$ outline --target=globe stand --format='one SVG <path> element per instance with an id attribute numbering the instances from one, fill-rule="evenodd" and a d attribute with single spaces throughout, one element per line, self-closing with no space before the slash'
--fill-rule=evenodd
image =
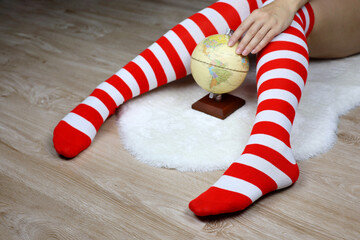
<path id="1" fill-rule="evenodd" d="M 199 100 L 192 105 L 192 109 L 196 110 L 223 120 L 245 104 L 245 100 L 241 98 L 228 94 L 218 94 L 210 93 Z"/>

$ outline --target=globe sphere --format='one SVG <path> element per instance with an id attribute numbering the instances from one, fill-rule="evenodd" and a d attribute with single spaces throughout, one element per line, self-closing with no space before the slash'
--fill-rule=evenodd
<path id="1" fill-rule="evenodd" d="M 227 93 L 232 91 L 239 87 L 243 82 L 249 70 L 249 58 L 236 54 L 235 51 L 238 43 L 231 47 L 228 46 L 229 35 L 217 34 L 216 35 L 212 35 L 206 38 L 197 45 L 191 56 L 191 71 L 194 78 L 198 85 L 207 91 L 212 93 L 219 94 Z"/>

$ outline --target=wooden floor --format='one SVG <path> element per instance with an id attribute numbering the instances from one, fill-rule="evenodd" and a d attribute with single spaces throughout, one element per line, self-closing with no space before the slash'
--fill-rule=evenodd
<path id="1" fill-rule="evenodd" d="M 61 118 L 87 96 L 96 86 L 129 61 L 174 25 L 212 2 L 208 0 L 179 0 L 57 1 L 33 1 L 1 0 L 0 5 L 0 154 L 0 240 L 21 239 L 230 239 L 360 239 L 360 106 L 341 118 L 337 143 L 331 151 L 318 157 L 300 163 L 301 175 L 299 181 L 292 187 L 265 197 L 244 212 L 212 218 L 196 218 L 187 207 L 188 202 L 210 186 L 221 175 L 221 171 L 202 173 L 184 173 L 173 170 L 153 168 L 138 162 L 124 150 L 116 129 L 116 116 L 112 116 L 104 125 L 90 148 L 73 160 L 67 161 L 57 155 L 52 144 L 52 131 Z"/>

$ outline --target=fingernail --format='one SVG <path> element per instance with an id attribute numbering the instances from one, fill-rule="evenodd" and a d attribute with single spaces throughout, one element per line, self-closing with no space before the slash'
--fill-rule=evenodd
<path id="1" fill-rule="evenodd" d="M 242 53 L 241 55 L 246 56 L 247 56 L 248 52 L 248 50 L 246 48 Z"/>
<path id="2" fill-rule="evenodd" d="M 241 49 L 237 49 L 236 52 L 236 54 L 241 54 Z"/>
<path id="3" fill-rule="evenodd" d="M 256 49 L 254 49 L 250 52 L 253 54 L 257 53 L 256 52 Z"/>
<path id="4" fill-rule="evenodd" d="M 233 41 L 231 40 L 228 41 L 228 46 L 231 47 L 233 45 Z"/>

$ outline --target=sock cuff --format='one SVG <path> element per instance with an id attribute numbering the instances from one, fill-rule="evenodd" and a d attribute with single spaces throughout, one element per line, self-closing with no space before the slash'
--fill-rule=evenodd
<path id="1" fill-rule="evenodd" d="M 314 25 L 315 19 L 313 8 L 312 8 L 310 3 L 308 2 L 300 9 L 299 9 L 298 13 L 303 23 L 304 30 L 306 38 L 309 36 L 312 30 Z"/>
<path id="2" fill-rule="evenodd" d="M 306 8 L 309 14 L 309 26 L 306 32 L 306 37 L 308 37 L 312 31 L 315 21 L 315 17 L 313 9 L 309 1 L 304 7 Z"/>

